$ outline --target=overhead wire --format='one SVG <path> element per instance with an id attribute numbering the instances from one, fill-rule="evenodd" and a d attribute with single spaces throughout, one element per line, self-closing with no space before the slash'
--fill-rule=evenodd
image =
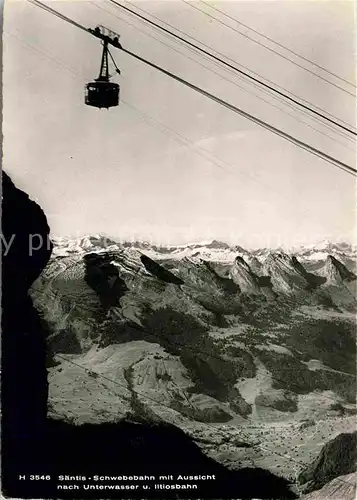
<path id="1" fill-rule="evenodd" d="M 352 129 L 350 125 L 345 126 L 341 123 L 347 123 L 342 120 L 329 113 L 324 110 L 321 113 L 316 110 L 321 109 L 287 90 L 291 95 L 295 95 L 299 101 L 280 91 L 272 81 L 270 86 L 261 80 L 242 70 L 236 65 L 231 64 L 226 61 L 230 60 L 237 65 L 236 61 L 233 60 L 216 51 L 219 54 L 227 59 L 225 60 L 208 51 L 166 28 L 114 0 L 107 0 L 119 8 L 120 8 L 130 13 L 148 23 L 167 33 L 173 37 L 181 41 L 227 67 L 272 91 L 308 111 L 352 134 L 353 135 L 357 136 L 357 131 Z M 201 44 L 203 46 L 207 46 L 190 36 L 190 38 Z M 300 101 L 308 102 L 310 106 L 304 104 Z M 325 115 L 333 116 L 334 119 L 329 118 Z M 176 31 L 181 32 L 178 29 L 173 27 Z M 252 73 L 252 70 L 246 69 Z M 140 10 L 143 10 L 140 6 Z M 311 106 L 314 106 L 314 110 Z"/>
<path id="2" fill-rule="evenodd" d="M 227 173 L 234 175 L 236 172 L 251 179 L 267 189 L 276 192 L 271 186 L 265 183 L 250 173 L 243 170 L 236 170 L 236 166 L 234 166 L 230 163 L 215 155 L 211 152 L 199 146 L 189 139 L 141 110 L 132 104 L 122 98 L 120 102 L 140 116 L 139 119 L 150 125 L 159 129 L 163 133 L 173 138 L 181 144 L 183 144 L 191 148 L 198 154 Z M 8 31 L 3 32 L 16 38 L 28 48 L 33 50 L 45 57 L 58 64 L 67 70 L 73 75 L 77 77 L 81 76 L 80 74 L 57 58 L 56 58 L 28 43 L 13 33 Z M 222 165 L 226 165 L 234 170 L 229 170 Z M 112 56 L 109 50 L 107 51 L 112 58 Z M 118 71 L 118 69 L 114 59 L 113 60 Z"/>
<path id="3" fill-rule="evenodd" d="M 236 166 L 217 156 L 203 147 L 199 146 L 184 136 L 136 107 L 125 100 L 121 98 L 121 103 L 139 115 L 141 120 L 171 137 L 178 142 L 185 145 L 201 156 L 227 173 L 234 175 L 236 173 L 249 177 L 263 187 L 277 194 L 279 194 L 275 189 L 250 173 L 249 171 L 240 170 L 236 170 Z M 71 74 L 79 78 L 81 75 L 70 67 L 58 59 L 41 50 L 34 46 L 29 44 L 13 33 L 4 30 L 4 33 L 15 37 L 28 48 L 34 50 L 44 56 L 68 70 Z M 233 170 L 228 170 L 223 165 L 231 168 Z M 302 214 L 307 213 L 307 210 L 303 210 Z"/>
<path id="4" fill-rule="evenodd" d="M 268 90 L 251 81 L 245 79 L 245 78 L 231 70 L 213 61 L 208 57 L 204 55 L 200 56 L 209 63 L 213 63 L 217 68 L 226 72 L 235 78 L 237 78 L 240 82 L 255 88 L 260 92 L 286 106 L 295 112 L 301 113 L 310 120 L 324 127 L 351 143 L 356 144 L 356 140 L 343 130 L 338 128 L 303 109 L 298 108 L 292 103 L 279 96 L 272 93 Z M 226 76 L 181 52 L 169 45 L 146 32 L 139 29 L 142 32 L 168 47 L 172 50 L 179 53 L 215 74 L 224 80 L 231 83 L 242 90 L 254 96 L 262 101 L 312 128 L 317 131 L 319 130 L 306 123 L 284 109 L 271 102 L 249 89 L 249 90 Z M 197 56 L 197 51 L 187 46 L 182 42 L 178 41 L 176 42 Z M 333 140 L 335 140 L 349 149 L 353 150 L 336 139 L 329 136 L 327 136 Z M 169 35 L 163 34 L 161 33 L 165 38 L 170 39 Z M 128 21 L 118 17 L 120 19 L 128 25 Z M 153 27 L 153 29 L 159 33 L 161 32 Z M 321 133 L 325 135 L 322 131 Z"/>
<path id="5" fill-rule="evenodd" d="M 289 62 L 311 74 L 341 91 L 346 93 L 353 97 L 356 97 L 356 95 L 316 73 L 313 71 L 294 61 L 288 57 L 271 48 L 246 34 L 241 32 L 230 25 L 224 22 L 218 18 L 201 9 L 188 0 L 181 0 L 181 1 L 209 18 L 214 20 L 223 26 L 240 35 L 247 39 L 271 52 Z"/>
<path id="6" fill-rule="evenodd" d="M 106 384 L 100 383 L 98 379 L 102 379 L 107 381 L 114 385 L 118 385 L 118 382 L 113 380 L 98 372 L 94 370 L 89 369 L 80 364 L 76 363 L 71 360 L 60 354 L 55 353 L 55 357 L 72 364 L 77 367 L 80 367 L 88 376 L 92 378 L 102 387 L 108 392 L 116 396 L 120 400 L 131 403 L 131 397 L 120 394 Z M 116 407 L 116 415 L 120 415 L 123 419 L 130 420 L 130 413 L 126 412 L 120 411 Z M 77 417 L 77 414 L 67 408 L 66 409 L 66 413 L 68 410 L 74 419 Z M 55 408 L 51 408 L 52 412 L 58 416 L 62 414 L 55 410 Z M 140 419 L 145 420 L 145 418 L 142 414 Z M 91 392 L 87 389 L 88 392 L 91 396 Z M 130 388 L 126 387 L 129 392 Z M 92 377 L 94 373 L 95 377 Z"/>
<path id="7" fill-rule="evenodd" d="M 235 17 L 232 16 L 215 6 L 214 6 L 212 2 L 210 3 L 203 0 L 198 0 L 203 4 L 218 12 L 223 15 L 227 18 L 233 21 L 247 29 L 251 31 L 264 38 L 270 42 L 291 53 L 295 56 L 314 66 L 349 85 L 356 88 L 355 84 L 340 76 L 324 67 L 320 65 L 308 58 L 303 56 L 285 45 L 281 43 L 261 32 L 244 23 Z"/>
<path id="8" fill-rule="evenodd" d="M 204 158 L 214 165 L 231 175 L 237 178 L 236 173 L 249 178 L 273 193 L 280 195 L 278 191 L 255 176 L 251 172 L 242 170 L 241 169 L 237 170 L 238 165 L 234 165 L 221 158 L 204 148 L 196 144 L 183 135 L 174 130 L 136 107 L 125 100 L 121 98 L 121 103 L 128 108 L 136 113 L 136 118 L 159 130 L 179 143 L 184 145 L 189 148 L 195 153 Z M 52 61 L 59 63 L 73 75 L 79 77 L 81 75 L 58 59 L 48 55 L 48 54 L 25 42 L 19 37 L 9 32 L 5 32 L 3 33 L 12 35 L 27 47 L 38 52 Z M 301 216 L 307 214 L 308 210 L 304 207 L 301 211 Z M 289 203 L 286 203 L 287 207 L 291 207 Z M 229 167 L 230 169 L 225 168 L 225 166 Z"/>
<path id="9" fill-rule="evenodd" d="M 37 0 L 27 0 L 31 3 L 43 9 L 65 21 L 80 29 L 89 33 L 91 32 L 86 28 L 80 24 L 68 17 L 62 14 L 58 11 L 45 4 L 44 3 Z"/>
<path id="10" fill-rule="evenodd" d="M 119 47 L 121 51 L 129 55 L 139 61 L 157 70 L 193 90 L 247 119 L 294 144 L 299 147 L 322 159 L 340 169 L 352 175 L 357 176 L 357 170 L 349 165 L 298 139 L 291 135 L 248 113 L 215 95 L 210 93 L 167 70 L 123 47 Z M 43 3 L 38 0 L 27 0 L 32 3 L 42 8 Z M 46 7 L 45 10 L 57 16 L 57 11 Z M 81 29 L 93 35 L 90 30 L 80 25 Z M 59 17 L 64 20 L 70 19 L 61 14 Z M 77 25 L 78 24 L 70 20 L 71 24 Z"/>
<path id="11" fill-rule="evenodd" d="M 172 78 L 186 86 L 238 114 L 277 135 L 285 139 L 299 147 L 305 150 L 348 173 L 352 175 L 356 176 L 357 170 L 349 165 L 341 161 L 306 143 L 258 118 L 236 106 L 201 88 L 193 84 L 173 73 L 140 56 L 129 50 L 122 47 L 121 50 L 125 53 L 151 67 Z"/>
<path id="12" fill-rule="evenodd" d="M 232 82 L 229 79 L 222 76 L 222 78 L 240 88 L 244 91 L 250 93 L 275 108 L 280 110 L 298 121 L 303 124 L 321 134 L 327 137 L 349 150 L 352 151 L 352 149 L 337 139 L 323 132 L 309 124 L 299 119 L 290 113 L 278 107 L 261 97 L 247 90 L 240 86 L 236 82 Z M 59 64 L 66 69 L 70 71 L 74 74 L 72 69 L 70 68 L 64 63 L 57 58 L 52 57 L 38 48 L 24 41 L 24 40 L 13 33 L 5 30 L 4 33 L 14 37 L 18 39 L 22 43 L 28 47 L 38 52 L 48 58 Z M 135 26 L 125 20 L 120 18 L 113 13 L 102 8 L 97 5 L 94 2 L 90 2 L 94 5 L 104 11 L 120 19 L 131 26 Z M 152 36 L 144 31 L 139 29 L 148 36 L 156 40 L 161 43 L 165 43 Z M 185 55 L 173 48 L 174 47 L 166 46 L 170 48 L 183 55 Z M 110 52 L 110 56 L 115 66 L 116 64 L 111 53 Z M 197 63 L 206 68 L 210 71 L 210 68 L 208 68 L 197 61 Z M 190 60 L 195 61 L 195 60 L 186 55 Z M 211 70 L 219 76 L 221 75 L 213 70 Z M 123 103 L 129 106 L 130 105 L 122 100 Z M 140 113 L 140 110 L 135 110 Z M 119 71 L 117 67 L 115 68 Z M 250 175 L 251 179 L 253 177 Z"/>
<path id="13" fill-rule="evenodd" d="M 203 54 L 199 55 L 206 61 L 232 76 L 240 81 L 240 82 L 253 87 L 267 96 L 296 112 L 301 113 L 309 119 L 324 127 L 348 141 L 357 144 L 354 138 L 346 132 L 323 120 L 306 110 L 298 108 L 291 102 L 278 95 L 272 93 L 267 89 L 254 82 L 246 79 L 232 70 L 211 59 Z M 226 81 L 231 83 L 246 92 L 254 96 L 281 111 L 293 117 L 294 115 L 281 108 L 248 89 L 238 84 L 236 80 L 234 81 L 211 68 L 208 67 L 195 59 L 193 59 L 185 54 L 183 54 L 186 57 L 201 66 L 216 74 Z M 196 50 L 186 45 L 182 42 L 178 40 L 176 42 L 184 48 L 197 56 L 198 54 Z M 162 32 L 156 28 L 152 27 L 153 30 L 159 33 L 166 39 L 172 40 L 172 37 Z M 152 37 L 160 42 L 164 44 L 164 42 L 143 31 L 148 36 Z M 182 54 L 176 49 L 171 46 L 167 46 L 171 49 Z M 121 20 L 128 24 L 128 20 Z"/>
<path id="14" fill-rule="evenodd" d="M 278 191 L 255 176 L 251 172 L 239 169 L 237 171 L 237 166 L 219 157 L 208 150 L 198 145 L 184 136 L 136 107 L 125 100 L 121 99 L 122 104 L 133 111 L 138 115 L 137 119 L 142 121 L 158 129 L 163 133 L 189 148 L 194 152 L 207 160 L 214 165 L 226 172 L 236 177 L 235 173 L 245 176 L 256 182 L 261 186 L 276 194 L 281 195 Z M 21 38 L 10 32 L 5 32 L 3 33 L 12 35 L 16 38 L 28 48 L 34 50 L 52 61 L 57 63 L 69 71 L 73 75 L 77 77 L 81 77 L 81 75 L 70 67 L 57 58 L 49 55 L 45 52 L 26 42 Z M 305 207 L 300 212 L 301 217 L 308 213 L 308 209 Z M 290 203 L 286 202 L 287 209 L 290 207 Z M 226 166 L 233 170 L 228 170 L 225 166 Z"/>
<path id="15" fill-rule="evenodd" d="M 163 41 L 141 29 L 129 22 L 127 20 L 100 6 L 95 2 L 90 2 L 92 5 L 134 28 L 168 48 L 178 53 L 228 82 L 245 92 L 250 94 L 261 100 L 270 106 L 275 108 L 291 117 L 295 120 L 305 125 L 320 134 L 325 136 L 351 151 L 355 151 L 355 148 L 353 149 L 339 140 L 313 126 L 305 121 L 302 120 L 298 117 L 264 98 L 240 85 L 237 82 L 230 79 L 218 72 L 175 48 L 167 44 Z M 317 120 L 314 116 L 309 116 L 309 118 L 324 126 L 326 126 L 331 130 L 338 133 L 345 134 L 343 131 L 332 129 L 331 125 Z M 278 96 L 272 96 L 274 98 L 295 110 L 297 110 L 290 103 L 286 103 Z M 254 86 L 258 88 L 256 84 L 249 82 L 245 82 Z M 349 136 L 343 135 L 343 137 L 352 140 Z M 206 56 L 206 60 L 210 61 Z M 258 89 L 265 91 L 265 89 Z"/>
<path id="16" fill-rule="evenodd" d="M 233 63 L 239 67 L 244 69 L 257 77 L 286 92 L 300 101 L 301 101 L 342 123 L 349 127 L 352 127 L 352 125 L 315 104 L 294 93 L 290 90 L 277 83 L 272 81 L 240 63 L 227 55 L 222 53 L 191 35 L 144 9 L 143 7 L 135 5 L 136 9 L 148 15 L 162 24 L 165 25 L 183 35 L 184 37 L 189 38 L 198 44 L 210 51 Z M 150 24 L 150 20 L 143 16 L 138 17 L 145 24 Z M 137 17 L 137 13 L 133 12 L 129 8 L 128 14 Z M 156 24 L 152 24 L 150 25 L 162 32 L 162 26 L 156 27 Z M 168 37 L 172 37 L 171 31 L 168 29 L 166 33 Z M 214 62 L 220 67 L 225 65 L 217 61 Z M 200 52 L 206 58 L 211 59 L 210 56 Z M 185 40 L 180 40 L 182 44 L 186 44 Z M 197 52 L 198 49 L 194 47 L 190 47 Z M 108 2 L 113 3 L 112 0 L 107 0 Z M 228 67 L 227 69 L 232 72 Z"/>
<path id="17" fill-rule="evenodd" d="M 279 96 L 272 93 L 267 89 L 251 81 L 247 80 L 240 75 L 216 62 L 211 60 L 209 57 L 202 54 L 201 57 L 218 68 L 228 73 L 232 76 L 240 80 L 240 82 L 255 88 L 259 91 L 274 99 L 285 106 L 296 112 L 301 113 L 309 119 L 335 133 L 353 144 L 357 144 L 354 138 L 342 129 L 335 128 L 333 124 L 328 123 L 316 116 L 303 109 L 298 108 L 292 103 Z M 319 130 L 296 117 L 282 108 L 274 104 L 248 89 L 237 83 L 237 81 L 233 81 L 220 73 L 183 53 L 178 50 L 137 27 L 134 28 L 142 32 L 168 47 L 172 50 L 181 54 L 208 70 L 217 75 L 224 80 L 231 83 L 243 91 L 253 95 L 264 102 L 303 123 L 317 131 Z M 177 43 L 197 56 L 197 51 L 177 40 Z M 166 38 L 172 40 L 170 36 L 162 32 L 153 26 L 152 29 L 156 31 Z M 126 20 L 117 16 L 116 17 L 128 25 L 135 26 Z M 353 150 L 336 139 L 328 135 L 330 139 L 335 140 L 345 147 L 351 150 Z M 96 4 L 96 7 L 106 10 Z M 323 132 L 320 132 L 324 135 L 327 135 Z M 111 15 L 115 15 L 114 13 L 110 13 Z"/>
<path id="18" fill-rule="evenodd" d="M 53 14 L 56 15 L 63 20 L 68 22 L 81 29 L 88 32 L 88 33 L 92 34 L 89 29 L 70 19 L 66 16 L 62 14 L 48 6 L 44 4 L 38 0 L 27 0 L 31 3 L 39 7 L 41 7 L 48 11 L 48 12 Z M 118 3 L 114 1 L 116 0 L 107 0 L 110 2 L 117 4 Z M 136 12 L 135 14 L 138 15 Z M 142 16 L 139 15 L 141 18 Z"/>

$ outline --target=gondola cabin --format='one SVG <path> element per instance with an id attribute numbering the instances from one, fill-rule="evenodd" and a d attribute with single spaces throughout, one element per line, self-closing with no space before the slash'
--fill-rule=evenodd
<path id="1" fill-rule="evenodd" d="M 106 81 L 95 80 L 96 81 L 88 83 L 85 88 L 85 104 L 91 106 L 99 108 L 107 108 L 118 106 L 119 102 L 119 97 L 120 89 L 119 84 Z"/>
<path id="2" fill-rule="evenodd" d="M 116 65 L 115 62 L 108 49 L 108 44 L 110 43 L 116 47 L 120 47 L 118 34 L 117 35 L 102 27 L 98 27 L 94 30 L 90 31 L 102 40 L 103 47 L 101 63 L 99 76 L 93 81 L 85 85 L 85 104 L 91 106 L 98 108 L 109 108 L 118 106 L 119 102 L 119 98 L 120 88 L 119 84 L 110 82 L 108 58 L 108 54 L 110 55 L 115 66 L 116 73 L 120 74 L 120 71 Z M 104 33 L 107 31 L 115 38 L 112 38 Z"/>

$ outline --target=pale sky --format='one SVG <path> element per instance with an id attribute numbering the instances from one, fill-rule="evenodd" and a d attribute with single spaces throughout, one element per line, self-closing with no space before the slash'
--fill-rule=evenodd
<path id="1" fill-rule="evenodd" d="M 7 0 L 5 4 L 3 92 L 4 100 L 4 166 L 15 182 L 41 204 L 47 214 L 53 235 L 76 236 L 92 233 L 103 233 L 118 239 L 143 239 L 172 244 L 212 238 L 252 247 L 311 243 L 324 239 L 352 241 L 355 222 L 355 178 L 252 123 L 113 48 L 112 52 L 123 75 L 112 80 L 121 84 L 121 104 L 107 111 L 84 105 L 84 85 L 98 76 L 101 48 L 99 40 L 23 0 Z M 121 34 L 122 45 L 245 110 L 355 167 L 354 141 L 324 126 L 239 78 L 237 74 L 227 71 L 122 12 L 107 0 L 91 1 L 52 0 L 51 6 L 89 28 L 101 24 Z M 355 77 L 354 42 L 354 14 L 352 1 L 255 0 L 210 2 L 221 10 L 353 83 Z M 334 87 L 243 37 L 194 9 L 181 0 L 146 1 L 125 4 L 142 8 L 259 74 L 351 124 L 355 124 L 355 98 Z M 194 2 L 196 6 L 352 92 L 353 88 L 250 32 L 200 2 Z M 337 143 L 243 90 L 239 86 L 263 98 L 342 143 Z"/>

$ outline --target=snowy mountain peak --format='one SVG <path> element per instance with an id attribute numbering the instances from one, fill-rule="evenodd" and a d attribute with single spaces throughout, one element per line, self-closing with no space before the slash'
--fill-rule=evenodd
<path id="1" fill-rule="evenodd" d="M 206 248 L 217 249 L 229 249 L 230 247 L 227 243 L 217 240 L 213 240 L 209 242 L 208 242 L 201 246 L 205 246 Z"/>
<path id="2" fill-rule="evenodd" d="M 242 257 L 254 273 L 262 274 L 262 262 L 269 266 L 269 263 L 278 262 L 289 264 L 292 255 L 296 255 L 300 261 L 315 269 L 324 265 L 328 256 L 332 256 L 349 268 L 355 271 L 356 263 L 356 247 L 347 243 L 332 243 L 326 240 L 315 245 L 302 246 L 294 251 L 280 248 L 274 249 L 263 248 L 249 251 L 238 245 L 231 245 L 215 239 L 201 242 L 175 246 L 157 245 L 147 241 L 117 241 L 102 234 L 93 234 L 71 239 L 53 236 L 54 248 L 54 256 L 61 257 L 92 252 L 115 251 L 143 251 L 153 259 L 171 259 L 180 260 L 186 257 L 200 258 L 212 262 L 219 262 L 223 264 L 233 264 L 237 256 Z"/>

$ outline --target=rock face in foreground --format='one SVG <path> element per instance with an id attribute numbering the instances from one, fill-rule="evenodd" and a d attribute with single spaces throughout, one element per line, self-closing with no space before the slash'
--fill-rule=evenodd
<path id="1" fill-rule="evenodd" d="M 339 476 L 350 474 L 356 471 L 357 453 L 357 432 L 349 433 L 345 433 L 338 436 L 323 447 L 317 459 L 298 475 L 298 481 L 306 494 L 321 488 L 329 482 Z"/>
<path id="2" fill-rule="evenodd" d="M 2 172 L 2 236 L 6 244 L 2 244 L 2 404 L 2 444 L 3 464 L 11 455 L 15 460 L 28 458 L 33 447 L 38 447 L 41 442 L 40 436 L 46 419 L 48 386 L 47 382 L 45 336 L 40 319 L 28 293 L 29 288 L 40 274 L 48 262 L 51 254 L 52 246 L 48 239 L 49 229 L 46 218 L 40 206 L 29 198 L 27 194 L 16 188 L 7 174 Z"/>
<path id="3" fill-rule="evenodd" d="M 300 496 L 301 500 L 325 500 L 329 499 L 334 500 L 354 500 L 356 497 L 356 482 L 357 480 L 356 473 L 346 475 L 337 477 L 318 490 L 308 494 L 301 497 Z"/>

